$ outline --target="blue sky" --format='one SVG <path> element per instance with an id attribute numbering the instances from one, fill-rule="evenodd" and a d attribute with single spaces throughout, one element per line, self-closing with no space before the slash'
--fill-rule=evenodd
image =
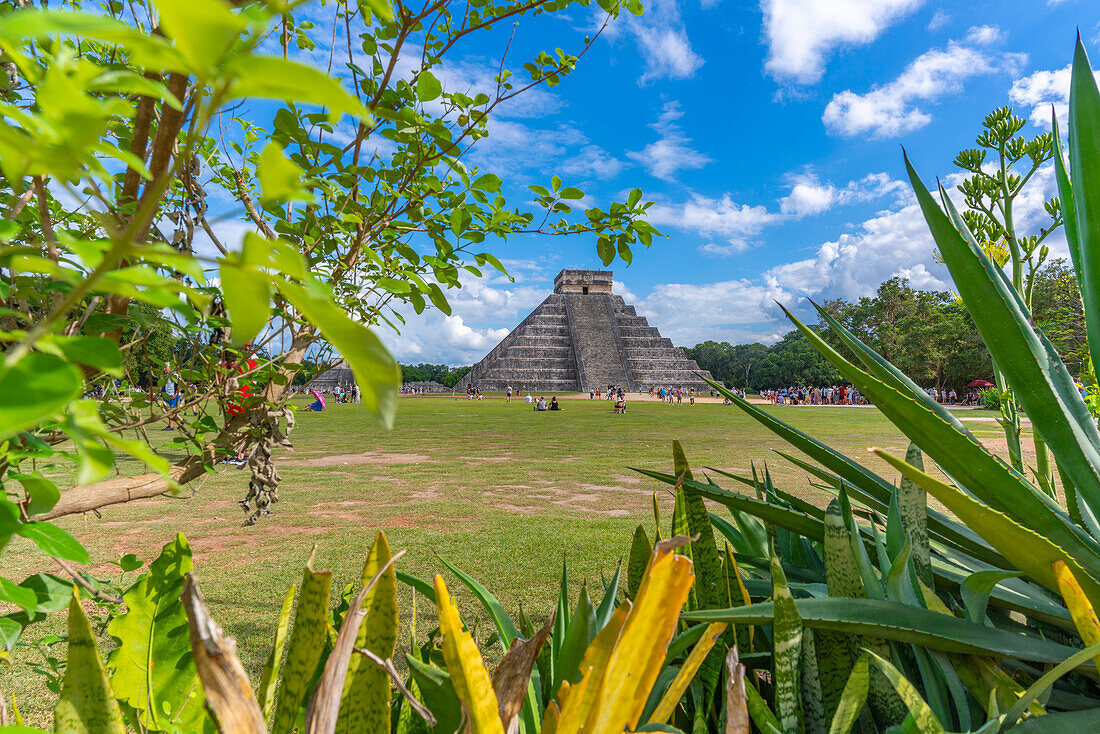
<path id="1" fill-rule="evenodd" d="M 620 292 L 677 344 L 689 346 L 705 339 L 772 342 L 788 329 L 772 299 L 805 311 L 808 298 L 869 296 L 883 279 L 903 274 L 918 287 L 948 289 L 950 285 L 903 180 L 902 144 L 926 180 L 957 175 L 951 161 L 959 149 L 972 145 L 984 114 L 1005 103 L 1032 117 L 1030 135 L 1048 129 L 1051 103 L 1064 110 L 1075 31 L 1080 28 L 1093 59 L 1099 58 L 1100 14 L 1092 0 L 1011 0 L 947 3 L 913 0 L 650 0 L 642 18 L 625 16 L 613 22 L 571 75 L 554 89 L 540 89 L 499 115 L 472 161 L 503 176 L 508 194 L 524 197 L 528 183 L 544 183 L 556 172 L 600 206 L 638 186 L 654 201 L 651 220 L 670 237 L 636 251 L 632 266 L 613 265 Z M 555 239 L 531 236 L 488 247 L 507 261 L 516 282 L 491 276 L 450 294 L 455 313 L 412 315 L 402 334 L 383 335 L 399 360 L 467 364 L 478 360 L 546 295 L 559 268 L 600 268 L 592 238 Z M 520 22 L 509 58 L 517 66 L 539 49 L 577 49 L 599 15 L 593 10 Z M 483 35 L 438 74 L 449 91 L 469 91 L 487 83 L 500 60 L 511 27 Z M 1039 227 L 1042 200 L 1055 192 L 1050 175 L 1042 175 L 1023 203 L 1025 233 Z M 1051 246 L 1064 252 L 1060 237 Z"/>

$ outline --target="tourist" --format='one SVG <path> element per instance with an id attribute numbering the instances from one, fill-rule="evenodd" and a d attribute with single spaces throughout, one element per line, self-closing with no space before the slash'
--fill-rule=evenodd
<path id="1" fill-rule="evenodd" d="M 595 392 L 594 389 L 590 387 L 588 393 L 589 391 L 589 396 L 590 400 L 594 399 Z"/>
<path id="2" fill-rule="evenodd" d="M 165 362 L 164 365 L 166 376 L 162 391 L 164 395 L 164 401 L 168 409 L 167 414 L 167 426 L 161 430 L 170 431 L 176 428 L 175 414 L 174 410 L 179 403 L 180 396 L 175 379 L 175 375 L 170 362 Z"/>
<path id="3" fill-rule="evenodd" d="M 560 406 L 556 396 L 552 396 L 551 401 L 549 406 L 549 410 L 553 411 L 557 411 L 564 410 Z"/>
<path id="4" fill-rule="evenodd" d="M 626 410 L 626 399 L 624 394 L 620 394 L 614 405 L 614 414 L 625 414 Z"/>
<path id="5" fill-rule="evenodd" d="M 321 392 L 313 389 L 312 393 L 315 397 L 315 401 L 304 410 L 319 412 L 323 411 L 327 407 L 325 399 Z"/>
<path id="6" fill-rule="evenodd" d="M 524 401 L 526 404 L 530 404 L 534 401 L 530 393 L 527 393 L 526 397 L 525 397 Z"/>
<path id="7" fill-rule="evenodd" d="M 535 411 L 546 411 L 548 408 L 547 403 L 544 397 L 540 396 L 538 400 L 535 405 Z"/>
<path id="8" fill-rule="evenodd" d="M 695 405 L 695 388 L 693 387 L 689 389 L 689 397 L 690 405 L 693 406 Z"/>
<path id="9" fill-rule="evenodd" d="M 506 389 L 506 403 L 510 403 L 510 402 L 512 398 L 512 389 L 511 385 L 508 385 Z"/>

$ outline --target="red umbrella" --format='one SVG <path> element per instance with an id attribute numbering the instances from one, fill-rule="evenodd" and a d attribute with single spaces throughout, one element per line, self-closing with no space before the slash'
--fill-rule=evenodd
<path id="1" fill-rule="evenodd" d="M 980 379 L 976 379 L 968 384 L 967 387 L 988 387 L 993 386 L 993 383 Z"/>

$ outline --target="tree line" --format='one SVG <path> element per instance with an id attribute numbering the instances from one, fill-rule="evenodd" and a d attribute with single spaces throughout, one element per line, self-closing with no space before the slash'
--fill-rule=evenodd
<path id="1" fill-rule="evenodd" d="M 400 364 L 402 379 L 402 383 L 436 381 L 449 388 L 453 387 L 472 369 L 472 365 L 467 366 L 455 367 L 442 364 L 435 364 L 422 363 L 414 365 Z"/>
<path id="2" fill-rule="evenodd" d="M 915 290 L 905 278 L 893 278 L 881 284 L 874 295 L 854 301 L 839 299 L 826 301 L 821 306 L 871 347 L 922 386 L 959 390 L 974 379 L 993 380 L 993 369 L 988 352 L 970 316 L 952 292 Z M 757 342 L 745 344 L 705 341 L 685 350 L 686 354 L 716 378 L 730 386 L 757 390 L 791 386 L 836 384 L 844 381 L 797 330 L 792 330 L 771 346 Z M 1032 314 L 1034 323 L 1046 334 L 1072 373 L 1079 374 L 1087 365 L 1087 346 L 1082 308 L 1074 269 L 1063 259 L 1054 259 L 1035 273 Z M 829 337 L 824 324 L 819 321 L 814 328 L 843 353 L 847 351 Z"/>

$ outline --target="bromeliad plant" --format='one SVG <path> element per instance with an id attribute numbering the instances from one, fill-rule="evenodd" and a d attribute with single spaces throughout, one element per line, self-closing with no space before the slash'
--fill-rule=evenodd
<path id="1" fill-rule="evenodd" d="M 1060 500 L 1038 466 L 1027 475 L 992 453 L 953 415 L 820 307 L 818 311 L 836 339 L 857 358 L 851 362 L 788 311 L 789 318 L 842 375 L 864 394 L 913 442 L 905 458 L 878 449 L 874 451 L 902 475 L 899 485 L 716 385 L 733 403 L 808 456 L 811 461 L 779 452 L 836 497 L 824 511 L 774 487 L 767 471 L 746 478 L 714 470 L 756 489 L 756 497 L 733 492 L 679 470 L 674 475 L 644 472 L 677 487 L 677 492 L 718 502 L 731 509 L 734 522 L 711 518 L 733 547 L 734 557 L 758 578 L 771 578 L 765 589 L 746 583 L 755 603 L 731 609 L 687 611 L 684 620 L 760 625 L 771 630 L 770 679 L 775 688 L 769 702 L 747 708 L 759 730 L 784 732 L 911 731 L 1091 731 L 1099 728 L 1100 598 L 1100 433 L 1072 378 L 1045 336 L 1032 325 L 1025 300 L 998 264 L 993 262 L 941 186 L 939 204 L 905 159 L 913 189 L 945 263 L 990 352 L 1039 437 L 1052 453 L 1061 483 Z M 1078 43 L 1073 64 L 1068 170 L 1054 120 L 1054 159 L 1068 239 L 1081 290 L 1094 362 L 1100 342 L 1100 94 L 1083 46 Z M 950 514 L 927 508 L 926 494 L 935 497 Z"/>

